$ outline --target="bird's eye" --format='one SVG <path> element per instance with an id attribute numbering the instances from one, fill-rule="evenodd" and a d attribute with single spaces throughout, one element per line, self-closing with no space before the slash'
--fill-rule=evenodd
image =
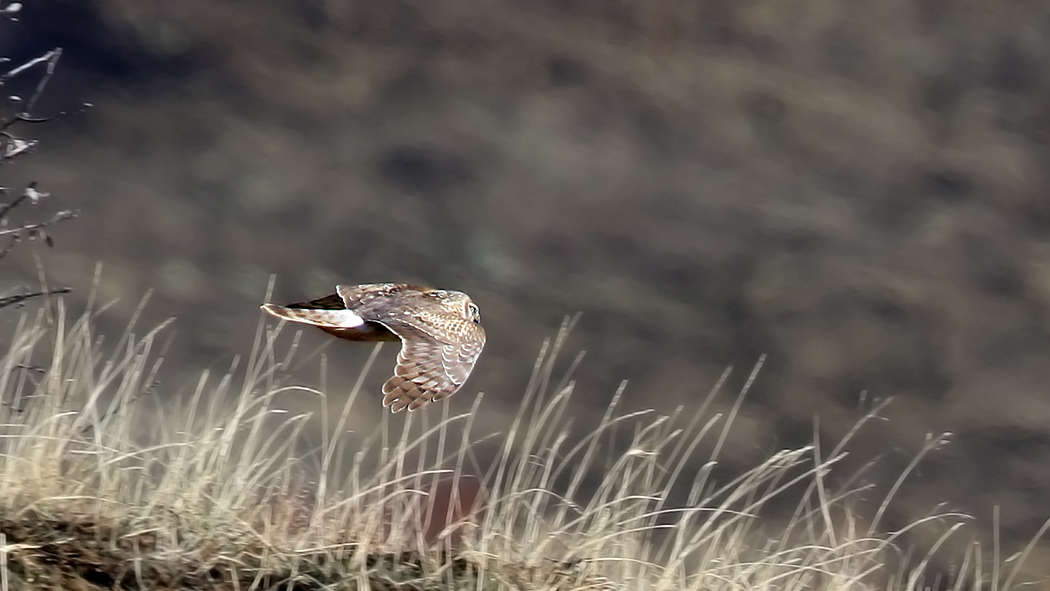
<path id="1" fill-rule="evenodd" d="M 480 323 L 480 312 L 478 307 L 474 303 L 469 303 L 467 307 L 468 315 L 471 320 L 475 323 Z"/>

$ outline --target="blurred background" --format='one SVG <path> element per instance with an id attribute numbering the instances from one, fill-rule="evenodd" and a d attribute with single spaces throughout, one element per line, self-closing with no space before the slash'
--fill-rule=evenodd
<path id="1" fill-rule="evenodd" d="M 945 507 L 974 515 L 973 539 L 989 540 L 996 505 L 1006 548 L 1026 543 L 1050 512 L 1050 4 L 1028 0 L 992 3 L 961 0 L 467 0 L 180 0 L 54 0 L 25 3 L 19 22 L 2 24 L 0 50 L 17 61 L 59 46 L 65 51 L 38 113 L 93 102 L 94 110 L 32 131 L 42 142 L 39 153 L 6 170 L 5 186 L 39 179 L 54 208 L 80 208 L 81 219 L 53 228 L 57 248 L 40 253 L 50 280 L 86 298 L 96 262 L 103 262 L 100 300 L 121 299 L 101 320 L 119 332 L 147 289 L 155 289 L 142 324 L 178 317 L 166 365 L 171 392 L 190 385 L 202 368 L 221 369 L 251 345 L 269 278 L 275 273 L 278 303 L 319 297 L 339 283 L 407 281 L 466 291 L 480 307 L 489 343 L 467 388 L 447 402 L 455 413 L 468 411 L 481 390 L 486 423 L 498 430 L 516 412 L 538 349 L 567 315 L 583 312 L 562 364 L 586 349 L 572 406 L 581 429 L 597 420 L 621 380 L 629 380 L 621 405 L 626 409 L 696 407 L 728 365 L 736 367 L 713 409 L 727 409 L 759 355 L 769 355 L 722 454 L 727 471 L 751 466 L 778 449 L 812 442 L 816 415 L 825 446 L 839 440 L 877 399 L 893 398 L 883 421 L 867 429 L 850 448 L 857 465 L 879 456 L 870 499 L 875 503 L 931 436 L 951 431 L 951 443 L 927 457 L 902 490 L 886 524 L 894 528 Z M 348 391 L 371 348 L 329 341 L 329 389 Z M 38 281 L 31 248 L 5 261 L 0 290 Z M 380 416 L 378 389 L 397 349 L 387 346 L 367 383 L 377 401 L 362 425 Z M 1043 545 L 1030 565 L 1050 571 L 1050 546 Z M 317 385 L 317 361 L 302 367 L 302 381 Z M 314 349 L 328 340 L 317 330 L 302 337 Z"/>

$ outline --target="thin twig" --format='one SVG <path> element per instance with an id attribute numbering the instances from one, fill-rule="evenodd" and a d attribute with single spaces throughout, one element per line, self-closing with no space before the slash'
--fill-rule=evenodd
<path id="1" fill-rule="evenodd" d="M 56 54 L 61 55 L 61 49 L 56 49 L 50 51 L 45 54 L 31 60 L 3 74 L 0 74 L 0 83 L 15 77 L 25 71 L 40 63 L 47 62 L 53 59 Z"/>
<path id="2" fill-rule="evenodd" d="M 56 48 L 49 52 L 49 57 L 46 70 L 45 75 L 41 77 L 33 94 L 23 110 L 21 114 L 27 115 L 33 108 L 45 89 L 48 83 L 54 74 L 55 68 L 62 54 L 62 48 Z"/>
<path id="3" fill-rule="evenodd" d="M 0 230 L 0 236 L 16 234 L 21 234 L 22 232 L 38 230 L 59 222 L 76 218 L 79 212 L 72 210 L 64 210 L 56 213 L 51 219 L 42 222 L 26 224 L 20 227 L 3 230 Z"/>
<path id="4" fill-rule="evenodd" d="M 0 204 L 0 220 L 4 219 L 9 212 L 14 209 L 29 197 L 29 191 L 23 191 L 19 196 L 9 203 Z M 31 184 L 35 186 L 35 183 Z"/>
<path id="5" fill-rule="evenodd" d="M 16 234 L 11 237 L 6 247 L 2 250 L 0 250 L 0 261 L 2 261 L 13 249 L 20 241 L 20 236 Z"/>
<path id="6" fill-rule="evenodd" d="M 50 122 L 70 115 L 83 113 L 94 106 L 92 103 L 84 102 L 77 109 L 70 111 L 60 111 L 55 115 L 44 117 L 33 117 L 24 112 L 16 115 L 11 124 L 18 122 L 33 124 L 38 124 Z"/>
<path id="7" fill-rule="evenodd" d="M 52 289 L 4 297 L 0 297 L 0 309 L 21 303 L 37 297 L 64 294 L 72 292 L 72 288 L 57 288 Z"/>

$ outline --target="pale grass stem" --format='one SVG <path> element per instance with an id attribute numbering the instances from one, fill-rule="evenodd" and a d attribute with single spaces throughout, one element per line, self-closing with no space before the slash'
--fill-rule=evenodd
<path id="1" fill-rule="evenodd" d="M 716 466 L 764 358 L 759 360 L 726 414 L 707 413 L 729 377 L 728 369 L 692 409 L 682 405 L 666 416 L 651 410 L 621 411 L 628 384 L 622 382 L 599 417 L 575 417 L 573 374 L 584 358 L 578 353 L 559 376 L 556 370 L 578 316 L 567 320 L 541 350 L 518 409 L 505 431 L 478 433 L 483 398 L 479 393 L 466 413 L 453 412 L 455 400 L 395 416 L 385 413 L 371 433 L 350 432 L 358 412 L 376 416 L 378 402 L 366 392 L 366 377 L 384 351 L 376 345 L 350 389 L 328 383 L 327 356 L 308 353 L 320 366 L 317 387 L 296 384 L 290 375 L 305 368 L 299 332 L 290 337 L 261 321 L 247 358 L 234 357 L 223 375 L 202 371 L 179 400 L 157 397 L 148 404 L 136 403 L 153 392 L 160 365 L 159 341 L 168 324 L 138 332 L 141 304 L 112 348 L 94 333 L 94 308 L 72 320 L 60 297 L 50 313 L 25 314 L 13 322 L 0 365 L 0 585 L 6 591 L 60 575 L 33 558 L 55 551 L 47 528 L 84 532 L 62 543 L 87 545 L 140 588 L 152 585 L 159 572 L 179 572 L 183 586 L 221 584 L 223 589 L 439 589 L 576 591 L 613 588 L 644 591 L 820 591 L 921 588 L 939 583 L 954 591 L 997 591 L 1021 586 L 1021 565 L 1036 543 L 1003 561 L 996 536 L 990 566 L 977 543 L 966 546 L 952 581 L 937 578 L 933 557 L 970 519 L 944 511 L 886 533 L 879 529 L 889 504 L 923 457 L 944 443 L 933 437 L 893 484 L 868 525 L 853 511 L 858 494 L 873 489 L 856 474 L 840 474 L 850 439 L 883 408 L 878 405 L 825 454 L 814 427 L 814 445 L 776 451 L 753 467 L 716 479 Z M 897 549 L 914 527 L 946 524 L 930 550 L 907 561 Z M 285 408 L 291 400 L 319 403 L 318 421 Z M 775 511 L 788 498 L 796 504 Z"/>

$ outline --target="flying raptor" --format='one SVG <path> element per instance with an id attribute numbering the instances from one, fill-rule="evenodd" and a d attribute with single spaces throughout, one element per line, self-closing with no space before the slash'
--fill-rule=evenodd
<path id="1" fill-rule="evenodd" d="M 466 294 L 458 291 L 440 290 L 406 284 L 383 283 L 351 286 L 338 285 L 335 294 L 312 300 L 284 305 L 265 304 L 260 307 L 272 315 L 285 320 L 313 325 L 336 337 L 357 341 L 402 341 L 393 376 L 383 386 L 383 405 L 396 413 L 406 408 L 411 411 L 455 393 L 468 378 L 485 344 L 485 332 L 480 323 L 480 311 Z"/>

